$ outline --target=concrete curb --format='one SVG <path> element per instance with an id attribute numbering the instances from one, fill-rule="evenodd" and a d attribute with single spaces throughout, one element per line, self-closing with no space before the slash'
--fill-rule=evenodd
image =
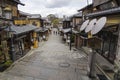
<path id="1" fill-rule="evenodd" d="M 13 67 L 16 65 L 14 64 L 16 64 L 26 57 L 30 55 L 28 54 L 32 54 L 34 50 L 35 52 L 35 49 L 34 49 L 31 50 L 25 55 L 19 59 L 14 62 L 13 63 L 10 67 L 6 69 L 3 73 L 9 70 Z"/>

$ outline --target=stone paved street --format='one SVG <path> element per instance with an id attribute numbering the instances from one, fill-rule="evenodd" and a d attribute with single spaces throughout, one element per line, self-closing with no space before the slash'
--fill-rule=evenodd
<path id="1" fill-rule="evenodd" d="M 48 41 L 43 43 L 39 48 L 27 54 L 27 56 L 17 62 L 11 67 L 0 75 L 0 80 L 90 80 L 87 76 L 87 64 L 88 64 L 86 55 L 82 52 L 78 53 L 78 51 L 70 51 L 68 45 L 64 44 L 62 41 L 60 36 L 52 34 L 50 36 Z"/>

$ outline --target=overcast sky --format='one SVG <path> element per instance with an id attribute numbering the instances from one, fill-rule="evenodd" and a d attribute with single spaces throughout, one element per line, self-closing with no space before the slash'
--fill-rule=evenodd
<path id="1" fill-rule="evenodd" d="M 44 17 L 50 14 L 55 14 L 59 16 L 60 18 L 62 15 L 66 15 L 69 16 L 73 14 L 77 13 L 77 10 L 87 5 L 87 0 L 20 0 L 21 2 L 25 4 L 25 6 L 23 6 L 19 5 L 19 10 L 29 13 L 34 14 L 40 14 Z M 93 2 L 91 1 L 93 0 L 89 0 L 89 3 Z"/>

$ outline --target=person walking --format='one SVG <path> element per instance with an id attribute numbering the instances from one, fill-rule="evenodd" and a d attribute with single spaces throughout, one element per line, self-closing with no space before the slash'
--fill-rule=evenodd
<path id="1" fill-rule="evenodd" d="M 43 39 L 45 42 L 46 38 L 45 35 L 43 35 Z"/>
<path id="2" fill-rule="evenodd" d="M 55 31 L 52 32 L 55 34 Z"/>
<path id="3" fill-rule="evenodd" d="M 57 36 L 57 32 L 56 30 L 56 34 Z"/>

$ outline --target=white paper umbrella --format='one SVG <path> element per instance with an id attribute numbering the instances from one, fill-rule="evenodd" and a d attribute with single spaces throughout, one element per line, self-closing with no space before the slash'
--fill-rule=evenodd
<path id="1" fill-rule="evenodd" d="M 82 25 L 80 28 L 80 31 L 83 31 L 87 26 L 89 22 L 89 20 L 86 20 Z"/>
<path id="2" fill-rule="evenodd" d="M 94 20 L 91 20 L 89 24 L 86 28 L 85 31 L 86 33 L 92 30 L 93 27 L 95 26 L 97 19 L 92 19 Z"/>
<path id="3" fill-rule="evenodd" d="M 91 34 L 94 34 L 92 35 L 96 34 L 105 26 L 107 19 L 106 17 L 103 17 L 99 19 L 96 23 L 96 24 L 91 31 Z"/>

